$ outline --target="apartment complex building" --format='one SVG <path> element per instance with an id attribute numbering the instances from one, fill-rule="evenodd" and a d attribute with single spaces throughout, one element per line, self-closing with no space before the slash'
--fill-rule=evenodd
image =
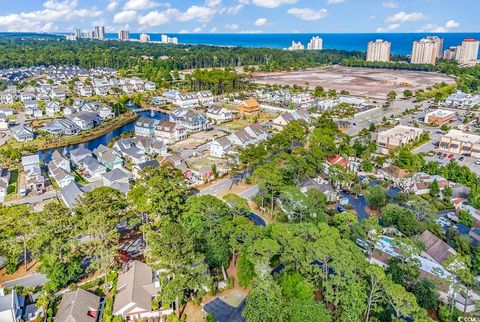
<path id="1" fill-rule="evenodd" d="M 412 64 L 435 64 L 437 58 L 442 58 L 443 48 L 443 39 L 435 36 L 429 36 L 414 42 L 412 50 L 411 61 Z"/>
<path id="2" fill-rule="evenodd" d="M 367 54 L 366 59 L 368 61 L 374 61 L 387 62 L 390 60 L 391 44 L 390 42 L 382 40 L 383 39 L 378 39 L 375 41 L 370 41 L 368 44 Z"/>

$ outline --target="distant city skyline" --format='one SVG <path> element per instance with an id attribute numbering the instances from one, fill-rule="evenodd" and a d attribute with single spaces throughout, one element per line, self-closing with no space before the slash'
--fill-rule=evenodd
<path id="1" fill-rule="evenodd" d="M 116 33 L 124 29 L 131 32 L 160 33 L 326 33 L 371 33 L 448 32 L 471 32 L 480 31 L 480 23 L 476 16 L 480 9 L 480 2 L 468 0 L 447 1 L 443 0 L 181 0 L 173 0 L 169 2 L 150 0 L 47 0 L 35 2 L 28 0 L 2 3 L 0 10 L 0 31 L 9 32 L 73 32 L 78 28 L 82 30 L 90 30 L 96 26 L 105 26 L 105 33 Z"/>

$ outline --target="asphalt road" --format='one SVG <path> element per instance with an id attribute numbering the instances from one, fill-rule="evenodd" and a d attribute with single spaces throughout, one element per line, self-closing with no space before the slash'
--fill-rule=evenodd
<path id="1" fill-rule="evenodd" d="M 207 194 L 214 195 L 225 190 L 230 190 L 231 187 L 233 183 L 233 179 L 229 178 L 213 185 L 210 187 L 203 190 L 198 193 L 198 195 L 209 195 Z"/>
<path id="2" fill-rule="evenodd" d="M 51 191 L 40 195 L 22 198 L 17 200 L 15 200 L 2 203 L 7 206 L 11 205 L 20 204 L 32 204 L 40 202 L 57 197 L 59 192 L 55 191 Z"/>
<path id="3" fill-rule="evenodd" d="M 11 281 L 5 282 L 4 281 L 3 286 L 7 288 L 11 288 L 17 286 L 21 286 L 27 288 L 35 288 L 39 286 L 43 286 L 47 281 L 47 277 L 44 275 L 40 273 L 34 273 L 31 275 Z"/>

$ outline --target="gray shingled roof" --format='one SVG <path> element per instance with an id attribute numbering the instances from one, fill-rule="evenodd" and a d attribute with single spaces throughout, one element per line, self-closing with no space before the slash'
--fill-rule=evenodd
<path id="1" fill-rule="evenodd" d="M 55 318 L 55 322 L 95 322 L 96 318 L 88 315 L 88 312 L 94 310 L 98 310 L 100 303 L 100 297 L 96 296 L 96 295 L 79 288 L 75 291 L 64 294 Z"/>
<path id="2" fill-rule="evenodd" d="M 78 202 L 78 200 L 81 196 L 83 193 L 75 182 L 76 181 L 71 181 L 68 185 L 61 189 L 60 194 L 67 207 L 72 208 L 74 208 Z"/>
<path id="3" fill-rule="evenodd" d="M 114 315 L 116 315 L 118 311 L 124 308 L 131 303 L 136 303 L 132 308 L 139 307 L 150 312 L 152 297 L 156 295 L 157 291 L 154 287 L 153 282 L 153 273 L 151 268 L 147 264 L 137 261 L 129 262 L 122 272 L 118 275 L 117 294 L 115 298 L 113 310 Z"/>

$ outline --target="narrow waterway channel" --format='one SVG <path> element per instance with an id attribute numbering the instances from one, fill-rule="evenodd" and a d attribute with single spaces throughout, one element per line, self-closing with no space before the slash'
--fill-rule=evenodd
<path id="1" fill-rule="evenodd" d="M 101 145 L 106 145 L 113 139 L 120 137 L 122 133 L 130 131 L 134 131 L 134 127 L 135 121 L 129 123 L 106 134 L 99 137 L 83 143 L 64 147 L 55 149 L 50 149 L 37 152 L 46 165 L 51 159 L 52 155 L 55 150 L 57 150 L 63 155 L 67 156 L 69 151 L 82 147 L 86 148 L 92 151 L 96 148 Z M 140 117 L 148 117 L 153 118 L 159 120 L 163 119 L 168 120 L 168 115 L 157 111 L 147 111 L 144 110 L 137 112 Z"/>

